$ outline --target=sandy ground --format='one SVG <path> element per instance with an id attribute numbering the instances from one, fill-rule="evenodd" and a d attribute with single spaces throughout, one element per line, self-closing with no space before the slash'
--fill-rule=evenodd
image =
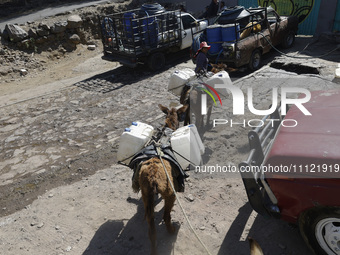
<path id="1" fill-rule="evenodd" d="M 114 63 L 102 61 L 100 47 L 95 51 L 89 51 L 84 47 L 79 46 L 77 51 L 57 61 L 47 62 L 45 71 L 33 73 L 19 79 L 13 79 L 0 85 L 0 137 L 2 141 L 0 184 L 2 195 L 0 226 L 0 254 L 52 254 L 123 254 L 146 254 L 150 252 L 141 194 L 134 194 L 131 188 L 131 169 L 116 163 L 115 157 L 121 132 L 131 121 L 138 120 L 157 126 L 161 125 L 163 117 L 156 104 L 177 105 L 179 99 L 167 91 L 168 79 L 175 70 L 192 66 L 190 61 L 169 64 L 164 71 L 154 74 L 142 67 L 136 71 L 130 71 Z M 297 228 L 279 220 L 266 219 L 254 212 L 248 202 L 241 178 L 237 175 L 196 173 L 190 171 L 185 192 L 178 195 L 195 230 L 212 254 L 229 255 L 249 254 L 247 237 L 251 236 L 259 242 L 265 254 L 305 255 L 312 254 L 303 241 Z M 234 84 L 244 89 L 251 85 L 260 88 L 257 92 L 257 106 L 267 105 L 265 98 L 271 88 L 265 81 L 274 77 L 280 80 L 303 78 L 305 86 L 313 90 L 335 88 L 338 84 L 332 83 L 335 61 L 315 58 L 308 61 L 322 71 L 320 76 L 299 75 L 266 66 L 258 72 L 246 76 L 238 74 L 233 78 Z M 205 165 L 221 164 L 235 166 L 247 157 L 248 149 L 247 134 L 250 128 L 221 126 L 206 132 L 202 138 L 206 147 Z M 173 220 L 178 230 L 174 235 L 167 234 L 162 218 L 162 201 L 157 199 L 156 214 L 158 249 L 160 254 L 207 254 L 190 229 L 177 202 L 172 213 Z M 230 99 L 223 99 L 224 107 L 214 107 L 213 118 L 230 118 Z M 301 49 L 305 44 L 305 39 L 296 42 Z M 270 62 L 276 54 L 272 53 L 265 61 Z M 253 117 L 247 113 L 247 118 Z"/>

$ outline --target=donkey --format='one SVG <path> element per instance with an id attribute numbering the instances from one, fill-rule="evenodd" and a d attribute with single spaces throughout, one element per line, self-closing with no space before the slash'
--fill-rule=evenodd
<path id="1" fill-rule="evenodd" d="M 175 199 L 175 195 L 165 172 L 166 170 L 174 187 L 174 178 L 172 174 L 173 166 L 167 159 L 162 159 L 166 169 L 164 169 L 162 162 L 157 156 L 152 158 L 143 162 L 139 171 L 139 183 L 142 195 L 143 203 L 144 203 L 145 215 L 148 225 L 148 233 L 151 244 L 151 254 L 153 255 L 157 254 L 156 245 L 156 233 L 154 219 L 154 200 L 155 194 L 160 193 L 164 201 L 164 212 L 163 217 L 168 233 L 175 233 L 175 228 L 171 223 L 171 218 L 170 213 L 174 205 Z M 165 106 L 159 105 L 159 108 L 166 114 L 165 127 L 171 128 L 172 130 L 176 130 L 179 126 L 178 116 L 187 110 L 187 106 L 184 106 L 177 110 L 175 108 L 169 109 Z"/>
<path id="2" fill-rule="evenodd" d="M 206 124 L 204 125 L 204 116 L 201 111 L 202 99 L 201 95 L 202 93 L 201 91 L 193 89 L 195 87 L 189 86 L 184 86 L 184 87 L 181 93 L 180 99 L 180 103 L 187 106 L 187 111 L 185 112 L 184 121 L 184 125 L 187 125 L 192 123 L 192 118 L 191 113 L 192 115 L 192 112 L 195 117 L 195 125 L 199 128 L 204 127 L 205 125 L 209 125 L 212 109 L 213 103 L 208 99 L 207 107 L 208 107 Z"/>
<path id="3" fill-rule="evenodd" d="M 204 117 L 201 111 L 202 99 L 201 94 L 204 93 L 200 90 L 196 90 L 192 88 L 195 86 L 185 85 L 181 91 L 180 100 L 181 105 L 188 105 L 188 107 L 184 117 L 184 125 L 188 125 L 188 124 L 192 123 L 191 117 L 191 113 L 193 113 L 196 119 L 195 123 L 198 128 L 203 128 L 209 126 L 211 114 L 212 113 L 213 101 L 209 96 L 207 102 L 207 119 L 204 125 Z M 225 71 L 228 65 L 221 63 L 217 64 L 211 64 L 212 68 L 211 72 L 215 74 L 221 71 Z"/>

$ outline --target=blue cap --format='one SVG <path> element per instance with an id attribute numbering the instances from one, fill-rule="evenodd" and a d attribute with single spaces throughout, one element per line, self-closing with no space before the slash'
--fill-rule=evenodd
<path id="1" fill-rule="evenodd" d="M 125 132 L 131 132 L 131 129 L 129 128 L 125 128 Z"/>
<path id="2" fill-rule="evenodd" d="M 136 122 L 132 122 L 132 125 L 137 126 L 139 124 Z"/>

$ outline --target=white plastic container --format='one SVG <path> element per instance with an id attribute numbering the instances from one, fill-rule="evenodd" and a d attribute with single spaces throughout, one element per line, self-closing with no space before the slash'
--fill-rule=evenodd
<path id="1" fill-rule="evenodd" d="M 220 96 L 227 97 L 228 97 L 229 94 L 229 90 L 225 89 L 230 85 L 232 85 L 232 82 L 230 78 L 228 73 L 225 71 L 221 71 L 211 76 L 208 80 L 207 78 L 206 83 L 214 88 Z M 223 85 L 222 86 L 222 88 L 217 88 L 217 84 Z"/>
<path id="2" fill-rule="evenodd" d="M 183 88 L 185 84 L 191 80 L 195 77 L 195 72 L 192 70 L 188 68 L 186 68 L 182 70 L 177 70 L 171 75 L 168 86 L 168 90 L 178 96 L 180 96 Z"/>
<path id="3" fill-rule="evenodd" d="M 129 163 L 133 155 L 140 151 L 149 140 L 151 139 L 154 129 L 153 127 L 147 124 L 140 122 L 132 122 L 132 125 L 124 131 L 120 138 L 119 146 L 117 154 L 117 160 L 126 164 Z"/>
<path id="4" fill-rule="evenodd" d="M 187 168 L 191 161 L 195 165 L 200 165 L 202 161 L 201 155 L 204 153 L 205 149 L 196 127 L 194 124 L 179 128 L 174 133 L 173 131 L 170 141 L 171 141 L 171 145 L 177 160 L 183 169 Z"/>

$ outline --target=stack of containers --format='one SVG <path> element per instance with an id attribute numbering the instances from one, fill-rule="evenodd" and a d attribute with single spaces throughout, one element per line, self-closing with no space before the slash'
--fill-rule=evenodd
<path id="1" fill-rule="evenodd" d="M 131 38 L 138 33 L 138 30 L 136 18 L 136 14 L 132 12 L 126 12 L 128 13 L 124 13 L 124 23 L 125 31 L 127 38 Z"/>
<path id="2" fill-rule="evenodd" d="M 214 25 L 208 26 L 207 31 L 206 29 L 208 44 L 212 46 L 211 47 L 209 51 L 209 54 L 218 54 L 222 49 L 222 43 L 225 42 L 235 42 L 235 40 L 239 39 L 240 35 L 240 28 L 239 24 L 228 24 L 226 25 Z"/>
<path id="3" fill-rule="evenodd" d="M 208 44 L 212 46 L 211 47 L 209 51 L 210 54 L 216 54 L 220 52 L 222 48 L 222 41 L 221 26 L 219 25 L 210 25 L 212 26 L 208 26 L 206 31 L 207 35 Z"/>
<path id="4" fill-rule="evenodd" d="M 239 24 L 228 24 L 226 25 L 222 25 L 221 28 L 221 37 L 223 42 L 233 42 L 237 39 L 239 39 L 240 35 L 240 28 Z"/>
<path id="5" fill-rule="evenodd" d="M 132 124 L 129 128 L 125 128 L 125 130 L 121 136 L 118 150 L 117 155 L 117 161 L 126 164 L 128 164 L 133 156 L 143 148 L 146 144 L 152 137 L 154 131 L 153 127 L 147 124 L 138 121 L 136 122 L 132 122 Z"/>
<path id="6" fill-rule="evenodd" d="M 182 127 L 173 132 L 170 140 L 172 149 L 173 149 L 177 161 L 181 166 L 183 170 L 189 167 L 189 164 L 192 164 L 196 166 L 200 165 L 202 162 L 202 155 L 204 154 L 205 148 L 195 125 L 193 124 L 186 126 Z"/>

